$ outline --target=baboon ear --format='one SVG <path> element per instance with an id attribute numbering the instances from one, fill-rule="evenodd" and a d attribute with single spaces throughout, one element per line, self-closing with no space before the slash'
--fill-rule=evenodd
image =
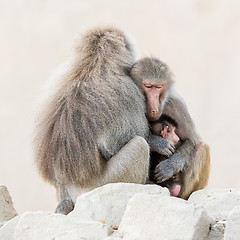
<path id="1" fill-rule="evenodd" d="M 165 126 L 163 130 L 161 132 L 161 136 L 164 138 L 169 127 L 170 126 Z"/>

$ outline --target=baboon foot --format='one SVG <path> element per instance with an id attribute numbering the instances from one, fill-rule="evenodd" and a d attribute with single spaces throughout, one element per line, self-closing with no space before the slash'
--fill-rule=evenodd
<path id="1" fill-rule="evenodd" d="M 58 205 L 55 211 L 55 213 L 60 213 L 66 215 L 71 212 L 74 208 L 74 203 L 71 198 L 66 198 L 62 200 Z"/>

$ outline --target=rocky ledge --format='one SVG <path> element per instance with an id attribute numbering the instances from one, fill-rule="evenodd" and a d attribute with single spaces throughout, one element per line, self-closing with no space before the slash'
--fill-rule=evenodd
<path id="1" fill-rule="evenodd" d="M 119 240 L 123 239 L 136 240 L 220 240 L 240 240 L 240 189 L 203 190 L 193 193 L 187 201 L 170 196 L 168 190 L 155 185 L 143 185 L 123 183 L 118 183 L 114 184 L 109 184 L 82 195 L 78 197 L 74 211 L 67 216 L 58 214 L 40 211 L 36 212 L 26 212 L 18 217 L 15 210 L 10 196 L 5 186 L 0 186 L 0 240 L 6 240 L 81 240 Z"/>

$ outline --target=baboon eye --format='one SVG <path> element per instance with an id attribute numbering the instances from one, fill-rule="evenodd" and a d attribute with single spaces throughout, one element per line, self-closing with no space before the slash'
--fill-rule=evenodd
<path id="1" fill-rule="evenodd" d="M 152 85 L 145 84 L 144 86 L 147 88 L 152 88 Z"/>
<path id="2" fill-rule="evenodd" d="M 162 89 L 163 85 L 158 85 L 160 86 L 156 86 L 156 88 L 160 89 L 161 87 Z"/>

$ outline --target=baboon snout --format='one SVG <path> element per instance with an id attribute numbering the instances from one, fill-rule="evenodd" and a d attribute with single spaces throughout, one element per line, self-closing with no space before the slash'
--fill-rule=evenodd
<path id="1" fill-rule="evenodd" d="M 150 112 L 154 115 L 158 114 L 158 110 L 153 110 Z"/>
<path id="2" fill-rule="evenodd" d="M 148 111 L 148 116 L 147 116 L 150 121 L 156 121 L 160 116 L 160 110 L 159 110 L 155 108 Z"/>

